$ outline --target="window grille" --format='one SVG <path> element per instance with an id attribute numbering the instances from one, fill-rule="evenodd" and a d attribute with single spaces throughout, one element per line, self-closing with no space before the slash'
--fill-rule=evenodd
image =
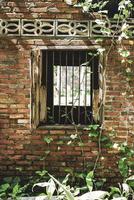
<path id="1" fill-rule="evenodd" d="M 98 57 L 94 57 L 94 51 L 92 56 L 87 50 L 42 50 L 42 73 L 41 84 L 46 88 L 47 92 L 47 98 L 46 96 L 47 102 L 47 118 L 45 123 L 50 124 L 88 124 L 93 121 L 92 112 L 92 97 L 93 89 L 98 89 Z"/>

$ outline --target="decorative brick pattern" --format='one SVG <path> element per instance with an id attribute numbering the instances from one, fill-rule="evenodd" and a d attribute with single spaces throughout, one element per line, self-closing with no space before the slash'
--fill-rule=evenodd
<path id="1" fill-rule="evenodd" d="M 76 20 L 58 19 L 54 20 L 50 19 L 45 20 L 43 19 L 0 19 L 0 35 L 3 37 L 7 36 L 10 37 L 21 36 L 28 37 L 32 36 L 33 37 L 66 37 L 80 37 L 80 38 L 84 37 L 88 38 L 89 37 L 93 38 L 98 37 L 110 38 L 114 36 L 115 37 L 119 36 L 121 33 L 121 29 L 123 24 L 122 22 L 118 23 L 118 26 L 116 21 L 110 21 L 102 20 L 102 24 L 97 24 L 96 20 Z M 130 26 L 129 31 L 131 31 L 132 33 L 131 38 L 133 38 L 134 36 L 133 31 L 134 29 L 134 22 L 132 21 L 133 22 L 128 22 L 129 26 Z M 105 26 L 112 31 L 108 34 L 102 31 L 102 28 L 105 28 Z"/>

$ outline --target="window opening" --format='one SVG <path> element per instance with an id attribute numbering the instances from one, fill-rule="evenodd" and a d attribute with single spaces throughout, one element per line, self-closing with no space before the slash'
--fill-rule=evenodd
<path id="1" fill-rule="evenodd" d="M 99 86 L 98 81 L 98 57 L 91 56 L 87 50 L 43 50 L 42 57 L 42 85 L 46 86 L 47 92 L 47 120 L 44 122 L 47 124 L 86 124 L 93 122 L 92 109 L 92 94 L 94 89 L 98 89 Z"/>

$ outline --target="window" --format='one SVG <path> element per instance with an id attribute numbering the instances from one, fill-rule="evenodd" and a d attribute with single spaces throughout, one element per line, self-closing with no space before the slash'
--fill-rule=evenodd
<path id="1" fill-rule="evenodd" d="M 40 52 L 38 50 L 35 57 L 35 52 L 32 60 L 33 70 L 33 81 L 32 96 L 34 97 L 32 103 L 33 117 L 35 124 L 59 125 L 80 124 L 82 125 L 91 124 L 94 120 L 93 114 L 94 104 L 96 104 L 96 93 L 98 99 L 99 79 L 99 73 L 98 75 L 99 67 L 99 60 L 98 56 L 94 56 L 95 51 L 90 52 L 87 50 L 63 50 L 49 49 L 47 50 L 42 50 L 39 56 L 36 55 Z"/>

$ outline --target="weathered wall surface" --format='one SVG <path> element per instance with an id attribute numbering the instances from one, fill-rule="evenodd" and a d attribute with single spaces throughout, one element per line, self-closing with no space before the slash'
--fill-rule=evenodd
<path id="1" fill-rule="evenodd" d="M 57 18 L 64 19 L 80 18 L 80 13 L 82 18 L 83 17 L 82 13 L 80 9 L 73 8 L 69 6 L 65 5 L 67 4 L 62 1 L 64 0 L 56 0 L 58 1 L 52 0 L 43 1 L 33 0 L 34 1 L 28 0 L 23 1 L 18 0 L 14 1 L 16 0 L 9 1 L 3 0 L 1 3 L 1 7 L 0 18 L 31 18 L 36 18 L 53 19 Z"/>
<path id="2" fill-rule="evenodd" d="M 45 168 L 50 170 L 52 174 L 56 174 L 63 175 L 65 167 L 71 167 L 78 171 L 82 171 L 84 166 L 91 166 L 94 162 L 98 153 L 98 146 L 96 142 L 91 142 L 88 137 L 88 131 L 78 130 L 85 145 L 81 148 L 78 144 L 78 142 L 74 145 L 69 145 L 67 144 L 70 139 L 70 135 L 76 132 L 73 130 L 62 130 L 52 129 L 46 130 L 45 128 L 34 130 L 31 129 L 30 124 L 30 104 L 31 100 L 30 94 L 31 82 L 32 82 L 30 73 L 31 61 L 31 50 L 36 47 L 59 46 L 88 46 L 93 45 L 93 41 L 75 39 L 70 41 L 67 40 L 42 38 L 38 39 L 34 38 L 0 38 L 0 176 L 10 176 L 20 174 L 17 169 L 21 167 L 22 169 L 21 175 L 25 174 L 27 176 L 32 174 L 37 170 Z M 106 73 L 105 75 L 106 79 L 105 107 L 104 114 L 104 134 L 109 134 L 113 129 L 115 132 L 115 137 L 111 139 L 117 143 L 128 141 L 130 145 L 133 145 L 134 119 L 134 83 L 133 76 L 128 82 L 125 72 L 126 68 L 121 68 L 121 59 L 118 54 L 115 46 L 111 51 L 107 58 Z M 87 18 L 87 16 L 83 15 L 79 9 L 67 7 L 65 3 L 61 0 L 55 1 L 46 1 L 28 0 L 23 2 L 18 0 L 9 2 L 5 1 L 1 4 L 0 18 L 4 19 L 7 18 L 36 18 L 53 19 L 57 18 L 62 19 L 80 19 Z M 118 150 L 113 148 L 110 149 L 106 148 L 102 144 L 102 153 L 100 161 L 101 164 L 99 169 L 97 169 L 98 176 L 110 177 L 109 181 L 116 181 L 116 177 L 118 180 L 119 174 L 117 168 Z M 133 41 L 126 41 L 125 45 L 128 47 L 134 57 L 134 45 Z M 43 140 L 44 136 L 51 136 L 53 140 L 49 146 Z M 103 45 L 108 49 L 109 49 L 110 44 L 107 43 Z M 48 155 L 45 154 L 50 150 Z"/>
<path id="3" fill-rule="evenodd" d="M 120 45 L 113 45 L 113 46 L 107 57 L 107 61 L 105 75 L 105 95 L 104 118 L 104 125 L 105 129 L 104 133 L 107 135 L 111 135 L 112 131 L 114 133 L 114 137 L 111 136 L 113 143 L 117 144 L 121 144 L 125 143 L 134 150 L 133 142 L 134 138 L 134 91 L 133 89 L 134 85 L 133 78 L 134 80 L 133 73 L 133 69 L 132 64 L 121 63 L 123 58 L 118 53 L 119 48 L 123 47 L 128 50 L 130 51 L 130 60 L 134 60 L 133 55 L 134 57 L 134 41 L 125 41 Z M 115 148 L 111 149 L 107 149 L 106 152 L 104 150 L 104 158 L 107 154 L 106 158 L 101 162 L 104 162 L 107 167 L 107 169 L 111 169 L 118 172 L 117 165 L 117 161 L 119 158 L 119 151 L 118 146 L 117 148 L 115 144 Z M 111 45 L 111 41 L 105 43 L 105 48 L 109 51 Z M 133 161 L 133 157 L 132 156 L 131 161 Z M 116 176 L 118 176 L 118 173 L 117 174 L 115 173 Z"/>

